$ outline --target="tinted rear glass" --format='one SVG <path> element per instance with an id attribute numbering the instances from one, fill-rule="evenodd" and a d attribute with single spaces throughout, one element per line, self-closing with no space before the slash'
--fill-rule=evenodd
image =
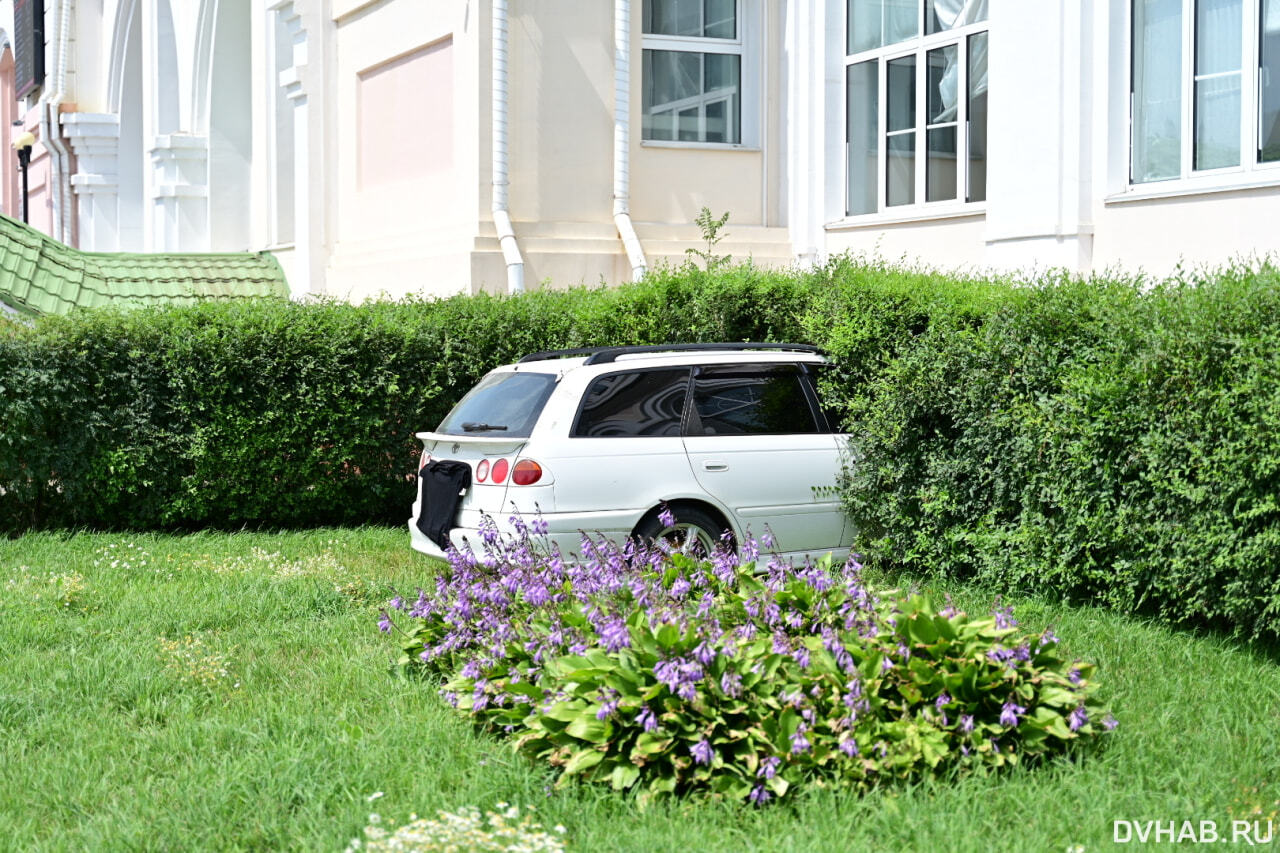
<path id="1" fill-rule="evenodd" d="M 708 369 L 701 371 L 694 381 L 694 406 L 699 423 L 691 425 L 692 434 L 717 435 L 752 435 L 814 433 L 821 431 L 802 385 L 803 377 L 793 365 L 775 368 L 755 369 Z"/>
<path id="2" fill-rule="evenodd" d="M 577 437 L 679 436 L 690 371 L 685 368 L 615 373 L 600 377 L 588 389 L 573 434 Z"/>
<path id="3" fill-rule="evenodd" d="M 556 383 L 555 375 L 542 373 L 503 372 L 488 374 L 459 402 L 440 424 L 437 431 L 444 434 L 506 437 L 528 437 Z"/>

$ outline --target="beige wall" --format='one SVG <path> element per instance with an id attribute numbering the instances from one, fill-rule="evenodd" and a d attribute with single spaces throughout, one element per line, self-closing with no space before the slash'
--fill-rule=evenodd
<path id="1" fill-rule="evenodd" d="M 1280 251 L 1280 186 L 1100 204 L 1095 212 L 1093 267 L 1100 270 L 1119 266 L 1160 276 L 1171 274 L 1180 263 L 1185 269 L 1220 264 L 1231 260 Z"/>
<path id="2" fill-rule="evenodd" d="M 334 84 L 323 96 L 336 139 L 331 162 L 329 201 L 333 247 L 326 276 L 328 292 L 341 298 L 360 299 L 385 295 L 456 293 L 469 287 L 469 256 L 476 231 L 478 151 L 478 36 L 481 28 L 473 5 L 441 0 L 403 0 L 375 3 L 347 1 L 333 3 Z"/>
<path id="3" fill-rule="evenodd" d="M 828 231 L 826 248 L 829 254 L 838 254 L 846 251 L 890 261 L 905 261 L 909 263 L 921 263 L 940 269 L 977 269 L 987 264 L 986 219 L 982 213 L 944 219 L 929 218 L 916 221 L 889 223 L 853 228 L 834 228 Z"/>

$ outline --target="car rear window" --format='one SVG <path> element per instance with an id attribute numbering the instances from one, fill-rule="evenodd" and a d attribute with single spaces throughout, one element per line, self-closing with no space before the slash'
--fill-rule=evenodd
<path id="1" fill-rule="evenodd" d="M 689 368 L 621 372 L 605 375 L 595 380 L 588 390 L 572 434 L 576 437 L 610 437 L 679 436 L 690 374 Z"/>
<path id="2" fill-rule="evenodd" d="M 804 379 L 797 367 L 787 365 L 767 368 L 703 368 L 694 379 L 694 408 L 696 417 L 689 427 L 693 435 L 755 435 L 811 433 L 822 432 L 803 386 Z"/>
<path id="3" fill-rule="evenodd" d="M 528 372 L 501 372 L 488 374 L 456 405 L 441 423 L 436 431 L 443 434 L 507 437 L 528 437 L 556 383 L 556 377 L 552 374 Z"/>

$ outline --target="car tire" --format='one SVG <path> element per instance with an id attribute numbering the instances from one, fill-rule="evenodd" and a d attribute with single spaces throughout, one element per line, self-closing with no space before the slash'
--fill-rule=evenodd
<path id="1" fill-rule="evenodd" d="M 661 510 L 654 510 L 642 520 L 635 530 L 635 537 L 643 542 L 666 541 L 680 552 L 701 557 L 709 557 L 722 543 L 721 535 L 726 531 L 725 525 L 708 513 L 695 507 L 674 507 L 670 509 L 674 525 L 665 526 L 660 518 Z M 728 547 L 734 547 L 733 535 L 730 531 Z"/>

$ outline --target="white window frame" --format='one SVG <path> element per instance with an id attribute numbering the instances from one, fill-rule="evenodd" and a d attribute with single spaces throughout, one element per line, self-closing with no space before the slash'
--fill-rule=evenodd
<path id="1" fill-rule="evenodd" d="M 1125 22 L 1123 89 L 1127 103 L 1125 143 L 1123 150 L 1123 185 L 1106 198 L 1108 202 L 1231 190 L 1280 184 L 1280 161 L 1264 162 L 1258 160 L 1261 129 L 1261 15 L 1263 4 L 1260 0 L 1243 0 L 1242 19 L 1240 162 L 1236 165 L 1198 170 L 1194 168 L 1195 94 L 1195 0 L 1182 0 L 1181 68 L 1180 171 L 1178 176 L 1135 183 L 1133 176 L 1134 115 L 1135 111 L 1134 0 L 1124 0 Z"/>
<path id="2" fill-rule="evenodd" d="M 760 42 L 763 29 L 761 0 L 736 0 L 736 37 L 732 39 L 654 34 L 642 32 L 642 51 L 655 50 L 702 54 L 735 55 L 739 57 L 739 142 L 709 142 L 673 139 L 669 140 L 644 138 L 641 130 L 641 144 L 645 147 L 732 149 L 759 149 L 760 143 L 761 83 Z M 703 94 L 666 105 L 674 110 L 695 105 L 700 108 L 700 135 L 705 135 L 705 106 L 720 99 L 707 97 Z M 728 113 L 732 120 L 732 98 L 725 98 Z M 641 108 L 641 128 L 644 122 L 643 97 L 639 97 Z"/>
<path id="3" fill-rule="evenodd" d="M 829 225 L 836 226 L 872 222 L 942 218 L 984 213 L 986 207 L 985 194 L 983 200 L 969 202 L 969 151 L 968 114 L 969 38 L 977 34 L 988 33 L 988 50 L 990 43 L 990 19 L 935 33 L 924 35 L 926 3 L 920 0 L 918 7 L 918 35 L 900 42 L 845 55 L 841 64 L 841 121 L 838 126 L 843 155 L 840 159 L 842 219 Z M 957 85 L 956 145 L 957 185 L 955 199 L 927 201 L 928 129 L 927 76 L 929 51 L 955 44 L 960 58 Z M 848 214 L 848 102 L 847 83 L 849 67 L 869 61 L 877 61 L 878 113 L 877 143 L 876 211 Z M 915 134 L 914 199 L 913 203 L 888 206 L 887 201 L 888 65 L 890 61 L 914 55 L 916 59 L 915 126 L 909 131 Z M 848 0 L 843 0 L 844 10 L 848 15 Z M 936 129 L 951 123 L 932 124 Z"/>

